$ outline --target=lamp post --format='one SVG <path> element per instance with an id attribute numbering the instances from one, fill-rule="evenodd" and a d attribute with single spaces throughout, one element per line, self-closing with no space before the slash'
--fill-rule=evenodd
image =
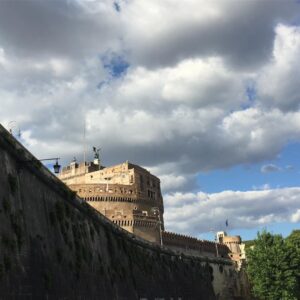
<path id="1" fill-rule="evenodd" d="M 54 173 L 57 174 L 60 172 L 61 165 L 58 164 L 58 160 L 61 158 L 47 158 L 45 159 L 41 159 L 38 161 L 50 161 L 54 160 L 56 161 L 54 165 L 53 164 Z"/>
<path id="2" fill-rule="evenodd" d="M 33 160 L 21 161 L 25 163 L 32 162 L 36 162 L 47 161 L 51 161 L 55 160 L 56 161 L 54 165 L 53 164 L 54 173 L 57 174 L 60 172 L 61 165 L 59 165 L 58 160 L 61 158 L 47 158 L 43 159 L 31 159 Z"/>

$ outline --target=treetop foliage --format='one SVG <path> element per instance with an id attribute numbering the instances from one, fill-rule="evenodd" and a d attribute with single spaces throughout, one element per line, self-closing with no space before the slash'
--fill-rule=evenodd
<path id="1" fill-rule="evenodd" d="M 254 296 L 259 299 L 272 300 L 287 300 L 300 299 L 300 273 L 299 269 L 300 263 L 300 230 L 295 230 L 286 240 L 280 235 L 274 235 L 265 231 L 257 234 L 257 237 L 254 241 L 253 247 L 246 249 L 246 254 L 248 262 L 247 267 L 247 271 L 252 287 Z"/>

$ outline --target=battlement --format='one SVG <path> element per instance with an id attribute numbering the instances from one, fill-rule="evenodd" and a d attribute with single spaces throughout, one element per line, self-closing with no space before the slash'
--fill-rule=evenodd
<path id="1" fill-rule="evenodd" d="M 133 227 L 131 226 L 146 227 L 153 228 L 157 226 L 157 222 L 156 222 L 152 220 L 135 218 L 129 219 L 121 218 L 119 218 L 116 220 L 111 221 L 121 227 Z"/>
<path id="2" fill-rule="evenodd" d="M 163 231 L 162 236 L 164 246 L 170 247 L 174 249 L 180 250 L 181 249 L 188 252 L 188 251 L 192 250 L 204 255 L 209 255 L 218 256 L 226 258 L 228 257 L 229 250 L 226 245 L 205 240 L 200 240 L 196 238 L 185 235 Z"/>

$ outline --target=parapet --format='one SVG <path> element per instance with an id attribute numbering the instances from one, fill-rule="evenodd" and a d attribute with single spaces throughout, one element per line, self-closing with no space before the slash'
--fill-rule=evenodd
<path id="1" fill-rule="evenodd" d="M 197 251 L 205 255 L 209 253 L 216 256 L 220 256 L 226 258 L 228 257 L 229 250 L 226 245 L 205 240 L 200 240 L 196 238 L 190 236 L 184 235 L 163 231 L 162 233 L 163 245 L 168 247 L 174 248 L 172 247 L 180 248 L 183 250 L 188 252 L 190 250 Z"/>
<path id="2" fill-rule="evenodd" d="M 223 237 L 223 241 L 225 244 L 232 243 L 237 244 L 241 244 L 241 237 L 239 236 L 225 236 Z"/>

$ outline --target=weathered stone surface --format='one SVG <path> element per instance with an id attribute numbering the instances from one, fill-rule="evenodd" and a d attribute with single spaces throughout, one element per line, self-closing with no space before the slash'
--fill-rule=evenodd
<path id="1" fill-rule="evenodd" d="M 178 255 L 171 251 L 140 240 L 111 222 L 81 200 L 36 160 L 0 126 L 0 299 L 159 299 L 228 299 L 233 299 L 239 292 L 235 287 L 239 279 L 231 264 L 222 260 L 212 260 Z M 227 284 L 232 286 L 232 291 L 226 288 Z M 224 270 L 220 271 L 220 265 Z"/>

